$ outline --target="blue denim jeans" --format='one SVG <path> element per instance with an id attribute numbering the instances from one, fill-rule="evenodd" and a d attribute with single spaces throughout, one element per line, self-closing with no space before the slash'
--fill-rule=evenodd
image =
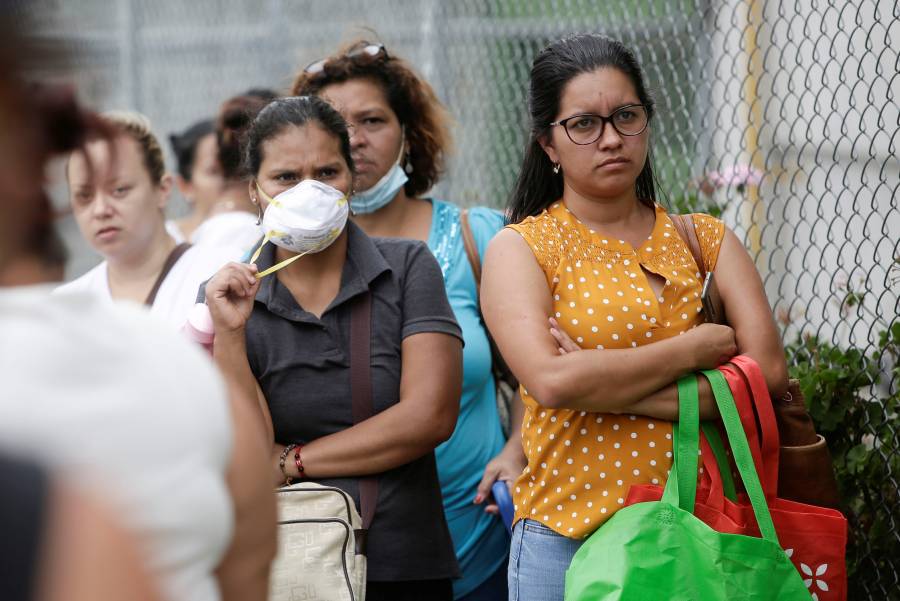
<path id="1" fill-rule="evenodd" d="M 567 538 L 538 522 L 526 519 L 518 521 L 513 530 L 508 571 L 509 601 L 564 601 L 565 573 L 569 566 L 574 555 L 582 544 L 582 540 Z"/>

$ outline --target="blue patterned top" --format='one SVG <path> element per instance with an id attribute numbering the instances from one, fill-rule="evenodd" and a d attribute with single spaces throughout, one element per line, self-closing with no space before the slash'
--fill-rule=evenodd
<path id="1" fill-rule="evenodd" d="M 435 450 L 446 516 L 463 577 L 454 581 L 454 597 L 458 598 L 472 591 L 507 562 L 509 538 L 500 518 L 484 513 L 484 506 L 472 504 L 486 464 L 501 451 L 505 443 L 497 410 L 495 385 L 491 370 L 491 355 L 484 325 L 479 312 L 475 279 L 466 254 L 461 234 L 460 209 L 452 204 L 434 198 L 431 230 L 427 243 L 439 263 L 444 279 L 447 295 L 465 340 L 463 355 L 463 386 L 458 423 L 453 436 Z M 477 207 L 469 209 L 469 222 L 479 253 L 482 257 L 491 239 L 505 224 L 502 214 L 492 209 Z"/>

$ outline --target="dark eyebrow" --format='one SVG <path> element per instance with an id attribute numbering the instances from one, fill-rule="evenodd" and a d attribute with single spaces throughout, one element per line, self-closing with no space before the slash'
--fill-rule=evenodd
<path id="1" fill-rule="evenodd" d="M 385 110 L 379 107 L 372 107 L 370 108 L 366 108 L 362 110 L 357 111 L 354 115 L 355 118 L 363 118 L 369 116 L 378 116 L 382 117 L 386 114 Z"/>
<path id="2" fill-rule="evenodd" d="M 610 114 L 614 113 L 624 108 L 635 106 L 643 106 L 642 102 L 626 102 L 614 108 Z M 572 114 L 569 118 L 580 116 L 585 116 L 592 115 L 601 116 L 599 113 L 587 111 L 580 111 Z"/>

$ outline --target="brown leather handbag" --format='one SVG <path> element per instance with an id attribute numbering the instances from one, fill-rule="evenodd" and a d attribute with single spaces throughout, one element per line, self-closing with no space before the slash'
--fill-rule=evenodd
<path id="1" fill-rule="evenodd" d="M 816 432 L 814 424 L 807 410 L 807 406 L 798 381 L 791 379 L 787 393 L 782 398 L 772 399 L 780 440 L 778 487 L 778 497 L 813 505 L 841 510 L 841 505 L 831 457 L 824 438 Z M 707 270 L 702 255 L 693 220 L 690 215 L 669 215 L 678 234 L 687 245 L 696 263 L 702 279 L 705 280 Z"/>

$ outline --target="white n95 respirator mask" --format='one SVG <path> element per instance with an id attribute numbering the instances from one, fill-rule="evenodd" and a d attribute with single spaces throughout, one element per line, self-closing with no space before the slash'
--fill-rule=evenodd
<path id="1" fill-rule="evenodd" d="M 303 255 L 320 252 L 328 247 L 339 237 L 345 226 L 349 215 L 349 206 L 347 196 L 332 186 L 313 179 L 306 179 L 291 188 L 280 193 L 273 198 L 268 196 L 257 183 L 258 193 L 269 203 L 262 218 L 263 241 L 251 259 L 251 264 L 257 259 L 264 244 L 268 241 L 290 252 L 297 253 L 298 257 L 294 257 L 274 267 L 280 268 Z M 271 268 L 258 276 L 259 278 L 275 269 Z"/>

